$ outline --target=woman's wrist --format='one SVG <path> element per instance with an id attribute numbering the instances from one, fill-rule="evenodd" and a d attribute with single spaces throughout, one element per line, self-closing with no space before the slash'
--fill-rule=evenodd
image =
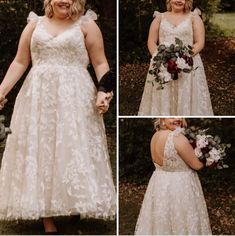
<path id="1" fill-rule="evenodd" d="M 115 90 L 115 86 L 116 80 L 115 82 L 115 77 L 114 73 L 110 70 L 104 74 L 99 82 L 98 89 L 98 91 L 104 92 L 105 93 L 110 92 L 114 90 Z"/>
<path id="2" fill-rule="evenodd" d="M 0 95 L 1 97 L 5 97 L 6 95 L 5 91 L 4 90 L 0 84 Z"/>

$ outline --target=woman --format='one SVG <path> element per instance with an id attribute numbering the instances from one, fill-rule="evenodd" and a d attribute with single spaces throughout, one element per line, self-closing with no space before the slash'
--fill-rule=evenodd
<path id="1" fill-rule="evenodd" d="M 32 58 L 32 67 L 17 97 L 11 122 L 12 134 L 8 137 L 0 171 L 0 219 L 14 220 L 19 219 L 37 219 L 42 217 L 46 233 L 51 234 L 56 233 L 57 230 L 52 217 L 62 215 L 74 215 L 78 214 L 82 217 L 90 217 L 106 219 L 115 217 L 116 203 L 116 197 L 110 165 L 103 119 L 100 114 L 107 111 L 112 95 L 110 88 L 106 82 L 110 80 L 109 67 L 104 52 L 102 34 L 92 18 L 91 10 L 83 17 L 85 0 L 44 0 L 45 16 L 39 17 L 31 13 L 29 19 L 30 21 L 23 31 L 19 43 L 17 54 L 10 66 L 0 87 L 1 106 L 3 107 L 6 101 L 5 97 L 27 69 Z M 101 81 L 98 94 L 92 79 L 86 69 L 90 59 L 97 77 Z"/>
<path id="2" fill-rule="evenodd" d="M 138 220 L 136 225 L 135 234 L 140 235 L 194 235 L 211 234 L 211 230 L 205 201 L 200 182 L 196 170 L 203 168 L 203 165 L 194 154 L 194 151 L 186 137 L 181 132 L 181 127 L 186 127 L 186 120 L 177 118 L 164 118 L 156 120 L 155 125 L 157 131 L 153 136 L 151 142 L 151 153 L 153 162 L 156 168 L 149 182 L 144 198 Z"/>
<path id="3" fill-rule="evenodd" d="M 139 115 L 213 115 L 211 103 L 203 65 L 199 53 L 203 49 L 204 45 L 205 35 L 203 22 L 197 13 L 191 13 L 193 0 L 167 0 L 167 12 L 163 13 L 156 13 L 156 16 L 150 27 L 148 41 L 148 48 L 153 58 L 157 52 L 158 45 L 163 44 L 168 45 L 175 44 L 175 38 L 179 38 L 185 45 L 193 45 L 193 56 L 194 70 L 189 73 L 179 73 L 178 80 L 171 81 L 164 85 L 164 89 L 158 90 L 155 82 L 154 86 L 148 81 L 153 81 L 154 79 L 153 75 L 148 74 L 138 114 Z M 152 61 L 149 68 L 152 69 Z"/>

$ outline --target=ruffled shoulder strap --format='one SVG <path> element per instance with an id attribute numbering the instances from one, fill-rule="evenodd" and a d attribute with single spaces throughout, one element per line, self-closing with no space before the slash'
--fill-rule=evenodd
<path id="1" fill-rule="evenodd" d="M 90 9 L 88 9 L 85 14 L 86 15 L 81 16 L 80 20 L 79 21 L 81 25 L 87 24 L 86 23 L 90 20 L 94 20 L 95 22 L 98 18 L 97 14 L 92 10 Z"/>
<path id="2" fill-rule="evenodd" d="M 31 22 L 29 21 L 33 21 L 37 22 L 40 18 L 35 12 L 31 11 L 28 16 L 27 19 L 27 23 Z"/>
<path id="3" fill-rule="evenodd" d="M 172 132 L 172 136 L 174 137 L 179 135 L 180 134 L 184 134 L 185 129 L 183 128 L 179 128 L 181 127 L 177 128 L 173 131 Z"/>
<path id="4" fill-rule="evenodd" d="M 199 8 L 195 8 L 193 12 L 194 15 L 198 15 L 201 16 L 202 14 L 200 9 Z"/>
<path id="5" fill-rule="evenodd" d="M 154 11 L 153 18 L 156 18 L 157 17 L 161 19 L 162 17 L 162 13 L 161 13 L 158 11 Z"/>

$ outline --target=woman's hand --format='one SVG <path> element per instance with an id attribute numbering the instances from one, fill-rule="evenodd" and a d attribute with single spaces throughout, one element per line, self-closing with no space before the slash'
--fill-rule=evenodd
<path id="1" fill-rule="evenodd" d="M 108 111 L 110 102 L 111 102 L 113 96 L 113 92 L 105 93 L 101 91 L 100 90 L 97 94 L 97 96 L 96 105 L 100 114 L 102 114 Z"/>
<path id="2" fill-rule="evenodd" d="M 0 110 L 2 110 L 7 101 L 7 100 L 4 95 L 0 92 Z"/>

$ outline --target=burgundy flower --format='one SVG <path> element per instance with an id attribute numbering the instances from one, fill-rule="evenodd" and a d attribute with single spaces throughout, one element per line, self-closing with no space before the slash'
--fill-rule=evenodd
<path id="1" fill-rule="evenodd" d="M 191 142 L 191 146 L 193 147 L 194 150 L 196 147 L 196 140 L 194 140 L 192 144 Z"/>
<path id="2" fill-rule="evenodd" d="M 208 146 L 205 147 L 201 149 L 201 150 L 203 154 L 209 153 L 210 150 Z"/>
<path id="3" fill-rule="evenodd" d="M 193 66 L 193 58 L 192 57 L 188 57 L 187 62 L 189 66 Z"/>
<path id="4" fill-rule="evenodd" d="M 170 60 L 166 63 L 168 63 L 167 71 L 172 74 L 177 72 L 178 70 L 176 62 L 174 60 Z"/>
<path id="5" fill-rule="evenodd" d="M 211 169 L 216 169 L 218 164 L 218 163 L 215 162 L 213 163 L 212 164 L 207 167 Z"/>

